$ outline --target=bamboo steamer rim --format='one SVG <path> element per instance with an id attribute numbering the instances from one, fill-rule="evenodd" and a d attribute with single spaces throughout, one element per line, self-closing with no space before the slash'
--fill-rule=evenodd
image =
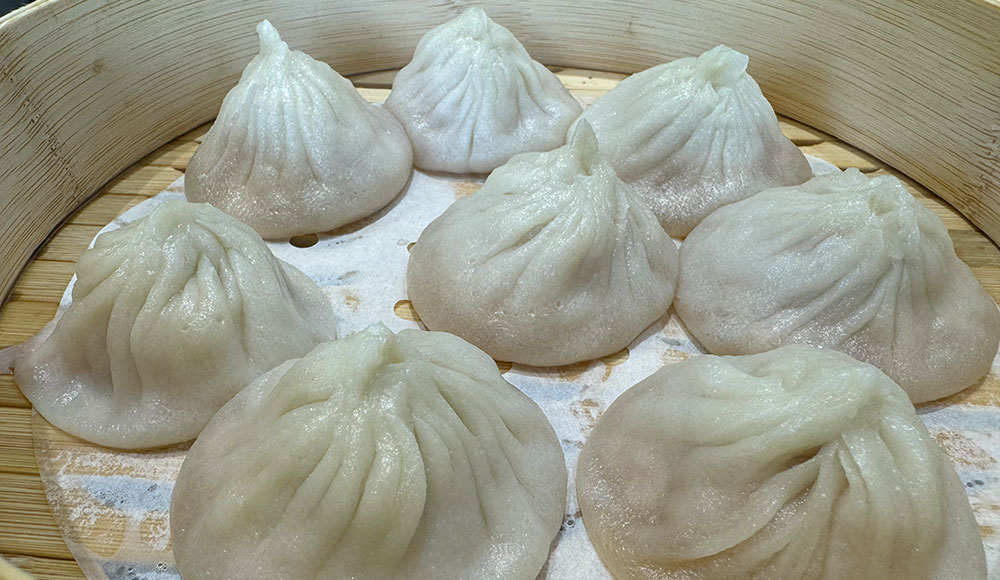
<path id="1" fill-rule="evenodd" d="M 573 4 L 544 0 L 482 3 L 494 19 L 512 29 L 536 59 L 552 64 L 629 73 L 676 57 L 694 55 L 722 41 L 751 55 L 751 71 L 778 112 L 833 134 L 901 170 L 948 201 L 995 240 L 1000 238 L 1000 3 L 993 0 L 845 2 L 833 7 L 817 1 L 739 0 L 732 3 L 672 2 L 666 5 L 650 0 L 628 4 L 634 11 L 591 0 Z M 0 19 L 0 256 L 0 297 L 7 298 L 19 271 L 46 239 L 105 183 L 159 146 L 214 117 L 219 104 L 257 48 L 254 24 L 268 16 L 294 47 L 313 54 L 349 75 L 405 65 L 422 32 L 456 14 L 463 4 L 389 1 L 377 5 L 353 0 L 336 3 L 270 1 L 249 8 L 233 0 L 177 6 L 167 0 L 143 0 L 126 5 L 93 0 L 41 0 Z M 690 25 L 707 18 L 707 29 Z M 163 33 L 174 25 L 180 33 Z"/>

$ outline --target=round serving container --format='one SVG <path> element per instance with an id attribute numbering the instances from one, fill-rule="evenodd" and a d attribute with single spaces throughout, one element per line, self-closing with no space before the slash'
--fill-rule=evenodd
<path id="1" fill-rule="evenodd" d="M 465 2 L 331 0 L 308 1 L 41 0 L 0 19 L 0 298 L 0 348 L 25 340 L 50 320 L 77 260 L 101 225 L 179 178 L 225 94 L 258 48 L 253 26 L 266 16 L 280 29 L 285 40 L 347 75 L 371 98 L 385 97 L 393 73 L 407 62 L 420 35 L 464 8 Z M 534 58 L 559 70 L 561 78 L 577 94 L 601 95 L 626 74 L 724 43 L 750 55 L 752 74 L 783 119 L 781 128 L 805 151 L 841 166 L 900 175 L 917 196 L 946 222 L 958 251 L 995 299 L 1000 298 L 1000 252 L 994 242 L 1000 238 L 1000 5 L 993 0 L 735 0 L 603 1 L 521 0 L 479 3 L 520 38 Z M 9 375 L 0 375 L 0 554 L 41 578 L 82 578 L 50 512 L 32 448 L 32 411 Z M 965 403 L 1000 406 L 1000 384 L 990 384 L 955 396 Z M 407 304 L 397 304 L 397 315 L 410 316 Z"/>

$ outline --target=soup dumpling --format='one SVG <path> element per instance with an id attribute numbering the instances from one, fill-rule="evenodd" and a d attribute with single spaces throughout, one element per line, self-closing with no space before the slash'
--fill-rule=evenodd
<path id="1" fill-rule="evenodd" d="M 577 471 L 577 491 L 586 530 L 603 562 L 616 579 L 643 580 L 986 580 L 984 546 L 961 480 L 917 415 L 903 391 L 878 369 L 832 350 L 792 344 L 763 354 L 734 357 L 697 356 L 666 366 L 621 395 L 600 418 L 582 450 Z"/>
<path id="2" fill-rule="evenodd" d="M 173 492 L 170 521 L 177 566 L 185 580 L 213 579 L 270 580 L 276 578 L 314 578 L 322 580 L 423 580 L 433 578 L 461 578 L 489 580 L 535 580 L 565 514 L 566 471 L 560 442 L 538 405 L 503 379 L 492 359 L 465 341 L 446 333 L 406 330 L 396 334 L 378 325 L 344 339 L 324 343 L 302 358 L 282 364 L 247 387 L 214 417 L 186 457 Z"/>
<path id="3" fill-rule="evenodd" d="M 747 70 L 748 56 L 721 45 L 696 57 L 683 58 L 633 74 L 595 102 L 580 116 L 592 125 L 611 164 L 622 179 L 636 188 L 670 235 L 682 237 L 715 209 L 770 188 L 800 184 L 813 176 L 805 156 L 781 132 L 774 111 Z"/>
<path id="4" fill-rule="evenodd" d="M 787 343 L 804 343 L 834 348 L 881 369 L 902 387 L 915 403 L 941 398 L 966 388 L 988 373 L 1000 342 L 1000 312 L 969 268 L 957 256 L 943 222 L 914 198 L 897 178 L 890 176 L 868 177 L 855 169 L 817 177 L 799 186 L 772 189 L 716 211 L 691 232 L 681 248 L 681 266 L 675 308 L 689 330 L 708 351 L 717 354 L 745 354 L 765 351 Z"/>
<path id="5" fill-rule="evenodd" d="M 271 24 L 266 20 L 259 24 L 260 53 L 248 64 L 238 84 L 225 97 L 217 119 L 190 162 L 185 175 L 185 193 L 190 202 L 208 202 L 250 225 L 264 238 L 277 239 L 332 230 L 372 214 L 396 198 L 407 183 L 412 170 L 412 148 L 403 128 L 389 112 L 365 101 L 350 82 L 327 65 L 299 51 L 291 51 Z"/>
<path id="6" fill-rule="evenodd" d="M 317 285 L 294 267 L 276 258 L 251 227 L 208 205 L 173 200 L 158 207 L 150 215 L 116 230 L 102 234 L 79 260 L 71 305 L 23 346 L 13 365 L 16 382 L 35 408 L 53 425 L 96 444 L 121 448 L 149 448 L 193 440 L 216 411 L 251 380 L 284 361 L 305 354 L 319 342 L 336 336 L 331 302 Z"/>
<path id="7" fill-rule="evenodd" d="M 430 31 L 419 42 L 411 62 L 397 74 L 385 106 L 404 124 L 413 144 L 415 163 L 421 169 L 460 173 L 488 173 L 519 153 L 550 150 L 564 144 L 569 124 L 581 113 L 581 107 L 555 75 L 530 57 L 525 49 L 509 30 L 491 20 L 480 7 L 468 7 L 458 16 Z"/>
<path id="8" fill-rule="evenodd" d="M 543 366 L 568 364 L 609 355 L 621 350 L 669 309 L 675 290 L 678 258 L 676 247 L 635 192 L 618 178 L 602 155 L 589 124 L 581 123 L 568 144 L 551 152 L 521 154 L 493 172 L 475 195 L 456 202 L 426 228 L 411 251 L 408 272 L 408 295 L 426 327 L 458 334 L 500 360 Z"/>

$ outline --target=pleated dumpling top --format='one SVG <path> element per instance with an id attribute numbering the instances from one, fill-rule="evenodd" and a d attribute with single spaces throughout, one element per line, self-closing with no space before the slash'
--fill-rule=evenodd
<path id="1" fill-rule="evenodd" d="M 422 169 L 459 173 L 488 173 L 519 153 L 551 150 L 563 144 L 570 124 L 581 113 L 581 107 L 553 73 L 531 58 L 523 46 L 509 30 L 491 20 L 481 8 L 471 6 L 455 18 L 428 32 L 419 42 L 411 62 L 397 74 L 386 106 L 405 126 L 413 145 L 416 166 Z"/>
<path id="2" fill-rule="evenodd" d="M 149 215 L 120 229 L 102 234 L 79 261 L 71 306 L 24 345 L 14 363 L 15 379 L 24 394 L 47 420 L 69 433 L 101 445 L 120 448 L 156 447 L 193 440 L 221 406 L 257 376 L 290 358 L 302 356 L 320 341 L 335 337 L 333 308 L 322 290 L 300 271 L 275 257 L 253 229 L 209 205 L 174 201 L 159 206 Z"/>
<path id="3" fill-rule="evenodd" d="M 185 191 L 189 201 L 208 202 L 247 223 L 267 239 L 285 239 L 297 235 L 329 231 L 369 215 L 391 202 L 406 185 L 412 170 L 412 150 L 403 128 L 389 112 L 365 101 L 350 82 L 327 65 L 299 51 L 291 51 L 272 25 L 266 20 L 259 24 L 260 52 L 247 66 L 238 84 L 225 97 L 218 118 L 190 162 L 185 177 Z"/>
<path id="4" fill-rule="evenodd" d="M 591 123 L 611 164 L 622 179 L 636 187 L 669 234 L 682 237 L 715 209 L 773 187 L 795 185 L 808 180 L 812 174 L 806 158 L 780 130 L 775 113 L 752 77 L 747 72 L 748 56 L 720 45 L 696 57 L 682 58 L 632 75 L 594 103 L 581 117 Z"/>

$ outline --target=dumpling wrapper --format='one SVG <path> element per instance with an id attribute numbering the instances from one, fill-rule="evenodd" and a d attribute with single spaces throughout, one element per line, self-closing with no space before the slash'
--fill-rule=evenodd
<path id="1" fill-rule="evenodd" d="M 738 357 L 697 356 L 663 368 L 621 395 L 600 418 L 581 453 L 576 487 L 587 532 L 606 566 L 617 580 L 986 580 L 984 548 L 962 482 L 917 415 L 903 391 L 878 369 L 832 350 L 794 344 L 762 354 Z"/>
<path id="2" fill-rule="evenodd" d="M 275 578 L 333 580 L 424 580 L 429 578 L 535 580 L 564 515 L 567 479 L 560 441 L 537 404 L 502 379 L 493 360 L 467 342 L 448 334 L 405 329 L 396 336 L 380 324 L 344 339 L 321 344 L 305 357 L 281 365 L 249 386 L 219 412 L 195 443 L 183 465 L 172 495 L 171 528 L 178 569 L 186 580 L 270 580 Z"/>
<path id="3" fill-rule="evenodd" d="M 101 445 L 128 449 L 164 446 L 194 439 L 219 408 L 260 374 L 289 359 L 305 354 L 321 341 L 336 337 L 332 305 L 319 287 L 298 270 L 276 258 L 252 229 L 209 205 L 174 201 L 161 205 L 144 218 L 98 237 L 80 258 L 70 306 L 23 346 L 14 362 L 15 379 L 22 392 L 48 421 L 73 435 Z"/>
<path id="4" fill-rule="evenodd" d="M 807 159 L 781 131 L 774 111 L 747 70 L 748 56 L 721 45 L 696 57 L 683 58 L 633 74 L 595 102 L 580 116 L 592 125 L 605 154 L 620 177 L 635 187 L 671 236 L 682 237 L 715 209 L 770 188 L 800 184 L 812 176 Z"/>
<path id="5" fill-rule="evenodd" d="M 365 101 L 350 82 L 327 65 L 299 51 L 292 51 L 266 19 L 257 26 L 261 52 L 247 65 L 238 84 L 225 96 L 218 118 L 189 163 L 185 178 L 185 191 L 188 201 L 208 202 L 250 225 L 264 238 L 279 239 L 331 230 L 372 214 L 392 201 L 406 185 L 412 171 L 412 149 L 402 125 L 388 112 Z"/>
<path id="6" fill-rule="evenodd" d="M 949 234 L 941 221 L 913 197 L 899 180 L 891 176 L 868 177 L 855 169 L 814 178 L 801 186 L 774 189 L 716 211 L 691 233 L 681 248 L 681 266 L 675 309 L 689 330 L 706 349 L 715 354 L 747 354 L 769 350 L 783 344 L 804 343 L 834 348 L 881 369 L 902 387 L 915 403 L 942 398 L 968 387 L 988 373 L 1000 341 L 1000 312 L 968 267 L 956 255 Z"/>
<path id="7" fill-rule="evenodd" d="M 555 75 L 530 57 L 525 49 L 509 30 L 491 20 L 480 7 L 468 7 L 455 18 L 429 31 L 417 45 L 412 61 L 397 74 L 385 105 L 403 124 L 413 144 L 415 164 L 421 169 L 459 173 L 488 173 L 519 153 L 550 150 L 564 144 L 568 127 L 581 111 L 581 107 Z"/>
<path id="8" fill-rule="evenodd" d="M 668 310 L 674 295 L 678 265 L 677 248 L 632 189 L 620 180 L 602 157 L 592 130 L 583 122 L 567 145 L 550 152 L 519 155 L 492 173 L 478 192 L 453 204 L 424 230 L 411 252 L 408 270 L 408 295 L 424 323 L 430 329 L 451 332 L 465 338 L 499 360 L 544 366 L 568 364 L 609 355 L 621 350 Z"/>

